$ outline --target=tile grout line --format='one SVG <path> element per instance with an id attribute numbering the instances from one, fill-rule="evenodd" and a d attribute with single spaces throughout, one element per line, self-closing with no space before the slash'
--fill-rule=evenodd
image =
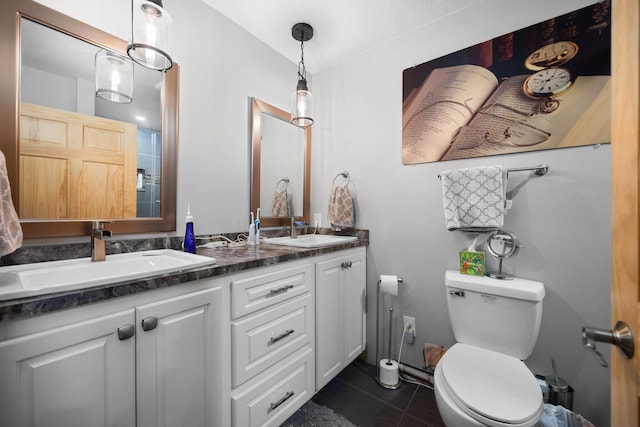
<path id="1" fill-rule="evenodd" d="M 416 387 L 406 408 L 403 411 L 401 416 L 396 426 L 397 427 L 399 427 L 407 414 L 407 411 L 413 402 L 417 394 L 419 387 Z"/>
<path id="2" fill-rule="evenodd" d="M 409 403 L 403 408 L 399 407 L 394 404 L 381 399 L 376 396 L 372 394 L 367 390 L 360 387 L 342 378 L 338 378 L 339 380 L 352 387 L 360 391 L 368 396 L 385 405 L 389 406 L 398 410 L 404 413 L 409 407 L 417 390 L 417 386 L 412 395 L 411 399 L 409 399 Z M 375 387 L 382 387 L 377 384 L 375 378 L 370 378 Z"/>

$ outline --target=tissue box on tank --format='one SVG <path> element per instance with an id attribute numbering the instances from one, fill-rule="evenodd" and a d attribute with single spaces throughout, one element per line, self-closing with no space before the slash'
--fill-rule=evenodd
<path id="1" fill-rule="evenodd" d="M 485 266 L 485 255 L 484 251 L 460 251 L 460 273 L 469 275 L 478 276 L 484 276 L 486 271 Z"/>

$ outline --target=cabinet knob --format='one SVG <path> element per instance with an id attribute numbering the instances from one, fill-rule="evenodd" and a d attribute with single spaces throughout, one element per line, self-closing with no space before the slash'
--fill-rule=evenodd
<path id="1" fill-rule="evenodd" d="M 152 316 L 147 318 L 143 319 L 141 324 L 144 331 L 149 331 L 155 329 L 157 326 L 158 321 L 157 317 Z"/>
<path id="2" fill-rule="evenodd" d="M 352 267 L 352 261 L 347 261 L 349 262 L 344 262 L 341 264 L 341 268 L 343 269 L 347 269 Z"/>
<path id="3" fill-rule="evenodd" d="M 130 338 L 134 336 L 135 332 L 135 328 L 133 324 L 127 324 L 123 326 L 122 326 L 117 329 L 117 332 L 119 340 L 125 340 Z"/>

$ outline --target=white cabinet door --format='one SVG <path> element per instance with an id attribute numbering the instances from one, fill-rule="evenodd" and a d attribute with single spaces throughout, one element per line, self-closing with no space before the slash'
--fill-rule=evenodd
<path id="1" fill-rule="evenodd" d="M 350 254 L 318 262 L 316 266 L 316 390 L 320 389 L 325 385 L 361 353 L 364 351 L 366 335 L 365 331 L 366 319 L 365 305 L 366 279 L 366 256 L 364 248 L 350 252 Z"/>
<path id="2" fill-rule="evenodd" d="M 342 330 L 343 318 L 343 311 L 341 306 L 342 258 L 316 263 L 316 390 L 320 389 L 344 368 Z"/>
<path id="3" fill-rule="evenodd" d="M 72 427 L 135 426 L 135 370 L 134 309 L 129 309 L 101 317 L 11 339 L 0 343 L 0 427 Z"/>
<path id="4" fill-rule="evenodd" d="M 345 322 L 343 326 L 343 330 L 345 335 L 345 349 L 344 354 L 346 358 L 345 365 L 347 365 L 357 358 L 365 349 L 366 343 L 366 268 L 365 254 L 348 257 L 347 268 L 343 270 L 344 280 L 342 287 L 344 295 L 343 302 L 343 314 Z"/>
<path id="5" fill-rule="evenodd" d="M 224 326 L 223 291 L 221 286 L 137 307 L 136 312 L 137 337 L 138 427 L 199 427 L 223 425 L 224 420 L 220 419 L 223 409 L 221 379 L 221 357 L 223 349 Z"/>

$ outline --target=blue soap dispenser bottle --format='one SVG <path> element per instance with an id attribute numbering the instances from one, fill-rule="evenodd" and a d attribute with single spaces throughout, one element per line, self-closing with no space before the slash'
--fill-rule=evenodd
<path id="1" fill-rule="evenodd" d="M 190 203 L 188 203 L 188 208 L 187 213 L 185 218 L 186 228 L 184 242 L 184 251 L 195 254 L 196 252 L 196 241 L 194 231 L 194 219 L 190 211 Z"/>
<path id="2" fill-rule="evenodd" d="M 260 243 L 260 208 L 257 208 L 256 213 L 256 218 L 254 223 L 255 225 L 255 245 L 259 245 Z"/>

